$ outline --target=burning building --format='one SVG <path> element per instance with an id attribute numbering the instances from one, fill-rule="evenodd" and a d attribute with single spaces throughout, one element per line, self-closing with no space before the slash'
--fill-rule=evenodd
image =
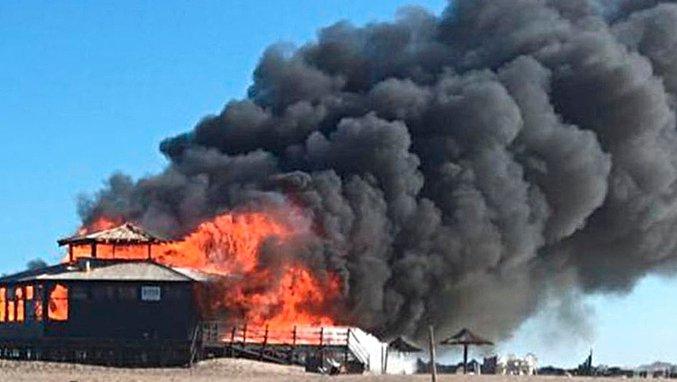
<path id="1" fill-rule="evenodd" d="M 79 235 L 58 241 L 60 245 L 67 245 L 69 249 L 68 261 L 54 266 L 22 272 L 0 278 L 0 346 L 3 356 L 30 359 L 63 360 L 75 360 L 108 364 L 182 364 L 190 361 L 191 346 L 195 347 L 199 316 L 194 291 L 196 282 L 207 280 L 197 272 L 183 271 L 154 262 L 150 258 L 152 246 L 164 242 L 129 223 L 122 226 L 88 235 Z M 147 258 L 137 259 L 114 255 L 128 253 L 132 248 L 144 248 Z"/>
<path id="2" fill-rule="evenodd" d="M 311 220 L 311 233 L 292 250 L 273 257 L 269 247 L 258 268 L 245 266 L 248 293 L 273 278 L 279 286 L 294 278 L 324 284 L 323 292 L 338 289 L 344 308 L 336 317 L 392 337 L 424 339 L 430 324 L 447 333 L 470 323 L 497 341 L 506 338 L 527 319 L 554 301 L 561 305 L 563 325 L 587 335 L 581 293 L 627 292 L 647 273 L 673 271 L 677 256 L 674 228 L 677 224 L 677 67 L 676 52 L 677 3 L 661 0 L 453 0 L 440 15 L 418 8 L 405 8 L 395 20 L 358 26 L 343 21 L 319 30 L 317 38 L 296 48 L 274 44 L 262 54 L 245 97 L 225 101 L 222 109 L 161 142 L 159 149 L 168 161 L 161 171 L 138 178 L 115 173 L 100 190 L 83 199 L 78 210 L 85 225 L 106 217 L 135 222 L 168 236 L 182 236 L 226 210 L 268 211 L 270 205 L 288 205 Z M 270 316 L 270 299 L 281 295 L 274 293 L 240 301 L 232 308 L 260 318 Z M 312 304 L 329 313 L 336 292 L 315 294 Z M 297 264 L 287 261 L 282 273 L 277 259 L 292 256 Z M 268 268 L 270 278 L 252 271 Z M 328 287 L 335 275 L 339 288 Z"/>
<path id="3" fill-rule="evenodd" d="M 264 344 L 276 330 L 292 333 L 295 325 L 318 327 L 349 325 L 373 329 L 387 337 L 424 338 L 429 324 L 446 333 L 470 322 L 493 339 L 502 340 L 542 308 L 557 302 L 564 327 L 586 333 L 581 294 L 629 291 L 645 274 L 675 271 L 677 242 L 673 234 L 677 221 L 677 65 L 676 61 L 677 3 L 660 0 L 455 0 L 439 15 L 420 9 L 405 9 L 395 21 L 356 26 L 344 21 L 321 30 L 315 40 L 296 49 L 273 45 L 262 55 L 245 98 L 229 101 L 219 113 L 202 118 L 193 128 L 162 141 L 160 148 L 168 163 L 160 172 L 136 179 L 116 172 L 100 190 L 82 199 L 78 209 L 86 229 L 66 244 L 71 248 L 65 267 L 98 267 L 98 261 L 80 262 L 91 257 L 111 263 L 120 258 L 159 264 L 168 269 L 187 268 L 218 276 L 205 291 L 207 298 L 194 298 L 199 314 L 219 319 L 220 311 L 237 327 L 230 340 L 247 346 L 253 326 L 263 328 Z M 73 286 L 23 281 L 15 275 L 4 280 L 4 328 L 26 319 L 34 300 L 73 294 Z M 134 243 L 101 238 L 96 232 L 117 227 L 124 221 L 136 222 L 153 231 L 183 240 Z M 50 317 L 43 311 L 40 332 L 43 337 Z M 75 301 L 70 301 L 69 321 L 75 317 Z"/>
<path id="4" fill-rule="evenodd" d="M 119 365 L 187 365 L 203 356 L 239 356 L 275 362 L 301 364 L 316 370 L 381 371 L 386 345 L 360 329 L 334 325 L 327 316 L 302 307 L 314 298 L 314 292 L 306 290 L 315 284 L 307 272 L 294 267 L 280 276 L 281 289 L 249 291 L 250 283 L 255 286 L 269 274 L 257 275 L 237 264 L 237 256 L 253 255 L 260 252 L 254 229 L 245 231 L 216 231 L 226 235 L 230 244 L 218 246 L 230 265 L 219 267 L 208 259 L 206 247 L 195 244 L 198 235 L 200 245 L 214 244 L 213 239 L 207 240 L 198 232 L 177 242 L 163 239 L 129 223 L 105 229 L 110 223 L 100 223 L 57 242 L 69 250 L 61 264 L 0 277 L 0 356 L 12 358 L 86 362 Z M 206 258 L 196 259 L 189 255 L 198 246 Z M 239 233 L 254 243 L 237 242 Z M 261 305 L 258 310 L 248 306 L 254 303 Z M 230 224 L 240 219 L 228 218 Z M 275 306 L 277 310 L 263 312 Z"/>

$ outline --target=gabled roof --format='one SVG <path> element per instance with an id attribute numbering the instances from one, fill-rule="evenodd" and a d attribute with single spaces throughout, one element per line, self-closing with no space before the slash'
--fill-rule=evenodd
<path id="1" fill-rule="evenodd" d="M 473 333 L 469 329 L 465 328 L 456 334 L 440 342 L 440 344 L 445 345 L 493 345 L 493 342 L 483 338 Z"/>
<path id="2" fill-rule="evenodd" d="M 130 223 L 125 223 L 117 227 L 86 234 L 73 236 L 58 240 L 60 246 L 71 244 L 89 244 L 96 243 L 125 245 L 126 244 L 157 244 L 167 242 L 170 240 L 161 238 L 146 231 L 140 227 Z"/>
<path id="3" fill-rule="evenodd" d="M 181 282 L 204 281 L 209 277 L 203 274 L 182 272 L 156 262 L 145 260 L 115 260 L 93 259 L 79 259 L 76 263 L 62 264 L 19 273 L 0 278 L 0 283 L 8 283 L 40 281 L 130 281 L 165 282 Z"/>
<path id="4" fill-rule="evenodd" d="M 409 343 L 401 337 L 399 337 L 389 343 L 388 348 L 401 353 L 414 353 L 421 352 L 423 350 Z"/>
<path id="5" fill-rule="evenodd" d="M 183 275 L 193 280 L 198 281 L 202 281 L 204 282 L 217 279 L 226 279 L 226 276 L 212 273 L 204 272 L 196 269 L 181 267 L 174 267 L 170 267 L 173 271 Z M 231 279 L 235 278 L 232 274 L 227 277 Z"/>

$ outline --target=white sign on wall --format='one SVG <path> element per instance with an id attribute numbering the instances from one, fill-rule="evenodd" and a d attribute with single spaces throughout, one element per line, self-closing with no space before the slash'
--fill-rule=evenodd
<path id="1" fill-rule="evenodd" d="M 160 301 L 161 299 L 161 288 L 158 286 L 142 286 L 141 291 L 141 300 L 144 301 Z"/>

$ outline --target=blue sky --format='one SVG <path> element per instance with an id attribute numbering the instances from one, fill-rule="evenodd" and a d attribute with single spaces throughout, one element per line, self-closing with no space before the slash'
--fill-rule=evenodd
<path id="1" fill-rule="evenodd" d="M 119 170 L 138 177 L 161 169 L 165 162 L 156 147 L 162 138 L 190 129 L 203 115 L 219 112 L 228 99 L 243 97 L 259 57 L 267 45 L 281 41 L 300 44 L 315 37 L 316 29 L 345 18 L 357 24 L 392 19 L 399 7 L 414 3 L 438 13 L 445 7 L 445 0 L 399 0 L 347 1 L 333 0 L 201 1 L 199 7 L 188 1 L 145 2 L 141 1 L 49 2 L 11 1 L 0 2 L 0 240 L 3 250 L 0 272 L 20 271 L 28 260 L 39 257 L 55 263 L 61 256 L 54 240 L 77 228 L 76 199 L 79 194 L 96 191 L 110 173 Z M 593 345 L 598 362 L 628 365 L 658 360 L 677 360 L 677 334 L 670 325 L 677 308 L 671 300 L 677 290 L 677 281 L 652 277 L 643 281 L 630 296 L 593 296 L 586 299 L 591 333 L 577 337 L 556 326 L 549 311 L 525 323 L 512 340 L 500 345 L 501 352 L 535 352 L 543 363 L 573 365 L 582 360 Z"/>

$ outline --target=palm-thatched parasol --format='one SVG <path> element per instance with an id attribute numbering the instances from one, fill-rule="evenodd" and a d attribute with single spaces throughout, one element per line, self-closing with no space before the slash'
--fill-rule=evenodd
<path id="1" fill-rule="evenodd" d="M 475 345 L 479 346 L 484 345 L 494 345 L 494 343 L 477 335 L 473 333 L 468 329 L 464 328 L 456 334 L 444 340 L 439 344 L 444 345 L 459 345 L 463 346 L 463 369 L 464 375 L 467 371 L 467 363 L 468 347 L 471 345 Z"/>

